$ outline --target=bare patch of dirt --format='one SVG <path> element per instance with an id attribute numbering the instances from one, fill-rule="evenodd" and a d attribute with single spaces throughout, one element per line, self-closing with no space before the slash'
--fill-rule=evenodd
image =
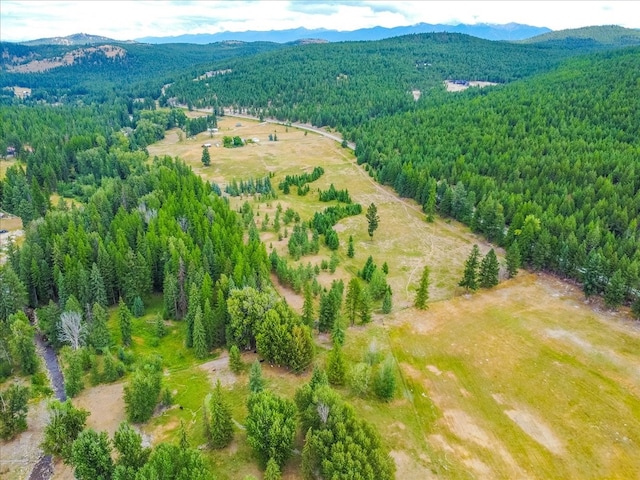
<path id="1" fill-rule="evenodd" d="M 228 354 L 225 353 L 224 355 L 216 359 L 199 365 L 200 369 L 206 372 L 213 388 L 218 380 L 219 380 L 222 386 L 229 386 L 235 384 L 237 377 L 229 368 L 228 362 Z"/>
<path id="2" fill-rule="evenodd" d="M 463 464 L 478 474 L 480 478 L 491 478 L 493 475 L 493 470 L 489 467 L 483 462 L 476 458 L 472 457 L 470 458 L 466 458 L 462 460 Z"/>
<path id="3" fill-rule="evenodd" d="M 43 72 L 51 69 L 74 64 L 77 60 L 98 52 L 102 53 L 105 57 L 110 58 L 122 57 L 126 56 L 126 51 L 121 47 L 110 45 L 103 45 L 96 47 L 80 48 L 68 52 L 62 56 L 48 58 L 46 59 L 32 60 L 27 63 L 15 65 L 9 65 L 7 68 L 8 71 L 18 73 L 30 73 Z M 15 62 L 20 59 L 14 59 Z"/>
<path id="4" fill-rule="evenodd" d="M 443 414 L 444 420 L 450 431 L 463 440 L 471 441 L 482 446 L 487 446 L 490 442 L 490 437 L 483 429 L 479 427 L 467 413 L 461 410 L 446 410 Z"/>
<path id="5" fill-rule="evenodd" d="M 432 365 L 427 365 L 427 370 L 429 370 L 429 371 L 437 376 L 440 376 L 442 373 L 436 366 Z"/>
<path id="6" fill-rule="evenodd" d="M 565 453 L 563 444 L 548 426 L 536 416 L 528 412 L 521 410 L 515 410 L 506 410 L 505 414 L 519 426 L 525 433 L 556 455 L 562 455 Z"/>
<path id="7" fill-rule="evenodd" d="M 120 382 L 118 383 L 101 385 L 85 390 L 73 400 L 74 405 L 78 408 L 84 409 L 90 412 L 87 422 L 87 427 L 93 428 L 97 431 L 106 431 L 111 438 L 121 422 L 126 420 L 125 406 L 123 398 L 123 393 L 124 383 Z"/>
<path id="8" fill-rule="evenodd" d="M 404 451 L 394 450 L 390 452 L 390 454 L 396 466 L 396 478 L 407 480 L 420 480 L 433 479 L 437 478 L 426 465 L 419 460 L 414 459 Z"/>
<path id="9" fill-rule="evenodd" d="M 498 84 L 493 82 L 475 81 L 470 81 L 462 83 L 448 80 L 444 82 L 446 88 L 448 92 L 457 92 L 465 90 L 471 87 L 477 87 L 482 88 L 487 86 L 498 85 Z"/>
<path id="10" fill-rule="evenodd" d="M 24 479 L 28 477 L 34 465 L 42 454 L 40 447 L 44 434 L 44 430 L 49 421 L 48 404 L 48 400 L 43 400 L 38 403 L 29 405 L 27 420 L 28 429 L 20 434 L 12 440 L 7 442 L 0 440 L 0 478 L 7 480 L 13 480 Z"/>

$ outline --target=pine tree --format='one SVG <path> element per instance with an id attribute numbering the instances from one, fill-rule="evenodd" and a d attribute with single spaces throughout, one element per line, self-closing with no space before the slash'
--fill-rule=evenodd
<path id="1" fill-rule="evenodd" d="M 365 324 L 371 322 L 372 318 L 372 302 L 371 297 L 367 288 L 363 289 L 360 297 L 359 312 L 360 318 L 362 323 Z"/>
<path id="2" fill-rule="evenodd" d="M 460 281 L 459 286 L 466 288 L 467 291 L 474 291 L 478 289 L 478 273 L 480 252 L 477 244 L 475 244 L 469 256 L 466 261 L 462 280 Z"/>
<path id="3" fill-rule="evenodd" d="M 506 253 L 506 260 L 507 272 L 510 279 L 516 276 L 521 264 L 520 252 L 519 247 L 517 240 L 513 240 L 515 241 L 507 248 Z"/>
<path id="4" fill-rule="evenodd" d="M 207 147 L 203 147 L 202 155 L 201 160 L 204 166 L 210 166 L 211 162 L 211 160 L 209 150 Z"/>
<path id="5" fill-rule="evenodd" d="M 610 308 L 614 309 L 618 307 L 623 303 L 627 289 L 622 272 L 620 270 L 616 270 L 605 289 L 604 297 L 606 305 Z"/>
<path id="6" fill-rule="evenodd" d="M 383 314 L 387 314 L 391 313 L 393 307 L 392 300 L 392 292 L 390 287 L 388 287 L 383 298 L 382 305 L 382 312 Z"/>
<path id="7" fill-rule="evenodd" d="M 494 249 L 491 249 L 483 259 L 480 266 L 480 286 L 483 288 L 491 288 L 495 286 L 499 283 L 499 264 Z"/>
<path id="8" fill-rule="evenodd" d="M 327 376 L 330 383 L 334 385 L 344 385 L 346 374 L 346 364 L 342 350 L 340 345 L 334 343 L 333 349 L 329 353 L 327 361 Z"/>
<path id="9" fill-rule="evenodd" d="M 211 302 L 209 298 L 205 299 L 205 304 L 203 312 L 203 326 L 204 326 L 207 350 L 211 350 L 214 346 L 214 331 L 215 323 L 213 310 L 211 306 Z"/>
<path id="10" fill-rule="evenodd" d="M 236 345 L 232 345 L 229 350 L 229 367 L 231 371 L 237 374 L 241 372 L 243 368 L 243 365 L 239 349 Z"/>
<path id="11" fill-rule="evenodd" d="M 188 440 L 188 437 L 185 425 L 183 420 L 180 421 L 179 434 L 179 448 L 184 451 L 190 449 L 190 444 Z"/>
<path id="12" fill-rule="evenodd" d="M 207 413 L 206 425 L 210 444 L 212 448 L 219 449 L 224 448 L 230 444 L 233 438 L 234 433 L 233 428 L 233 422 L 229 406 L 224 398 L 220 381 L 218 380 L 213 391 L 209 396 L 205 410 Z"/>
<path id="13" fill-rule="evenodd" d="M 132 321 L 132 317 L 131 313 L 126 305 L 120 297 L 117 316 L 118 316 L 119 326 L 121 334 L 122 342 L 124 346 L 129 346 L 131 342 L 132 327 L 131 323 Z"/>
<path id="14" fill-rule="evenodd" d="M 64 382 L 66 396 L 73 398 L 84 388 L 82 362 L 79 351 L 70 351 L 67 360 L 68 365 L 64 372 Z"/>
<path id="15" fill-rule="evenodd" d="M 195 282 L 192 282 L 189 290 L 188 307 L 187 313 L 185 318 L 186 322 L 186 339 L 185 344 L 190 349 L 193 345 L 193 332 L 195 316 L 197 309 L 201 307 L 200 291 Z"/>
<path id="16" fill-rule="evenodd" d="M 632 312 L 636 319 L 640 319 L 640 296 L 638 296 L 633 303 L 631 308 Z"/>
<path id="17" fill-rule="evenodd" d="M 291 344 L 288 364 L 295 373 L 300 373 L 305 370 L 312 362 L 314 354 L 314 345 L 311 331 L 307 326 L 297 325 L 293 327 L 291 334 Z"/>
<path id="18" fill-rule="evenodd" d="M 379 227 L 379 217 L 377 214 L 377 209 L 374 203 L 371 203 L 367 210 L 366 217 L 368 224 L 368 234 L 372 240 L 375 230 Z"/>
<path id="19" fill-rule="evenodd" d="M 331 332 L 331 336 L 333 344 L 343 346 L 345 341 L 346 334 L 342 319 L 340 317 L 334 324 L 334 326 Z"/>
<path id="20" fill-rule="evenodd" d="M 359 281 L 357 278 L 353 277 L 348 284 L 346 296 L 345 303 L 346 312 L 349 323 L 352 327 L 355 323 L 355 320 L 359 307 L 361 301 L 362 293 L 362 289 Z"/>
<path id="21" fill-rule="evenodd" d="M 111 343 L 111 336 L 107 324 L 108 312 L 97 302 L 93 304 L 92 315 L 93 319 L 90 326 L 89 335 L 89 344 L 98 350 L 106 349 Z"/>
<path id="22" fill-rule="evenodd" d="M 601 255 L 595 251 L 592 251 L 589 255 L 583 276 L 583 292 L 587 298 L 600 292 L 602 283 L 601 279 L 603 276 L 602 259 Z"/>
<path id="23" fill-rule="evenodd" d="M 193 343 L 194 353 L 196 357 L 201 359 L 206 357 L 208 352 L 207 344 L 206 339 L 206 334 L 203 323 L 203 313 L 199 305 L 196 310 L 194 321 L 193 330 Z"/>
<path id="24" fill-rule="evenodd" d="M 302 317 L 302 322 L 311 328 L 313 328 L 314 317 L 314 313 L 313 300 L 312 296 L 311 287 L 307 281 L 304 288 L 304 299 Z"/>
<path id="25" fill-rule="evenodd" d="M 140 296 L 136 296 L 133 302 L 132 309 L 132 314 L 137 318 L 139 318 L 143 316 L 145 311 L 144 304 Z"/>
<path id="26" fill-rule="evenodd" d="M 271 457 L 267 463 L 264 478 L 264 480 L 281 480 L 282 477 L 278 463 Z"/>
<path id="27" fill-rule="evenodd" d="M 416 293 L 416 297 L 414 302 L 414 306 L 419 309 L 424 309 L 428 308 L 427 304 L 429 297 L 429 284 L 430 286 L 429 275 L 430 271 L 428 266 L 425 266 L 423 270 L 418 289 Z"/>
<path id="28" fill-rule="evenodd" d="M 96 263 L 93 263 L 90 276 L 90 286 L 92 303 L 97 303 L 103 307 L 107 307 L 108 303 L 106 289 L 102 276 L 98 267 Z"/>
<path id="29" fill-rule="evenodd" d="M 393 362 L 389 359 L 387 359 L 380 368 L 374 380 L 374 391 L 379 398 L 384 401 L 390 401 L 394 395 L 396 383 L 396 379 Z"/>
<path id="30" fill-rule="evenodd" d="M 109 479 L 112 475 L 114 467 L 111 455 L 111 443 L 106 432 L 97 432 L 90 428 L 82 431 L 72 445 L 72 449 L 71 462 L 74 467 L 74 477 L 79 480 Z"/>
<path id="31" fill-rule="evenodd" d="M 315 478 L 314 471 L 314 462 L 312 446 L 312 442 L 313 432 L 311 426 L 307 431 L 305 437 L 304 446 L 302 452 L 302 460 L 301 471 L 303 480 L 312 480 Z"/>
<path id="32" fill-rule="evenodd" d="M 161 338 L 165 336 L 166 334 L 166 328 L 165 323 L 162 317 L 163 316 L 158 315 L 156 316 L 155 327 L 155 334 L 157 338 Z"/>
<path id="33" fill-rule="evenodd" d="M 163 300 L 164 304 L 163 317 L 167 319 L 178 319 L 178 284 L 174 275 L 169 273 L 165 275 L 163 286 Z"/>
<path id="34" fill-rule="evenodd" d="M 249 389 L 251 393 L 257 393 L 265 389 L 265 381 L 262 374 L 261 364 L 257 359 L 251 366 L 249 374 Z"/>
<path id="35" fill-rule="evenodd" d="M 222 288 L 218 288 L 217 299 L 213 314 L 213 347 L 219 347 L 225 344 L 226 327 L 228 322 L 227 319 L 228 315 L 226 299 Z"/>
<path id="36" fill-rule="evenodd" d="M 355 254 L 355 250 L 353 236 L 350 236 L 348 242 L 347 255 L 349 258 L 353 258 Z"/>

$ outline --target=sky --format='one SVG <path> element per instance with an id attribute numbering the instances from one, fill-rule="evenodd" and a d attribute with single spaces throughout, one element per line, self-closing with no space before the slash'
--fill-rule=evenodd
<path id="1" fill-rule="evenodd" d="M 466 24 L 486 23 L 503 24 L 512 22 L 548 28 L 555 30 L 597 25 L 618 25 L 629 28 L 640 28 L 640 1 L 482 1 L 388 1 L 257 1 L 174 1 L 152 0 L 122 1 L 36 1 L 0 0 L 0 41 L 21 41 L 82 33 L 104 36 L 118 40 L 129 40 L 149 36 L 176 36 L 181 34 L 276 30 L 304 27 L 310 29 L 322 28 L 345 31 L 376 26 L 390 27 L 413 25 L 417 23 Z"/>

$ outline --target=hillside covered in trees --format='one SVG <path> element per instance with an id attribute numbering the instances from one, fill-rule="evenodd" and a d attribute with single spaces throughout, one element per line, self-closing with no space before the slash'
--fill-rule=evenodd
<path id="1" fill-rule="evenodd" d="M 352 130 L 370 120 L 420 107 L 421 102 L 415 102 L 411 94 L 414 90 L 422 91 L 422 102 L 429 104 L 445 79 L 474 80 L 505 83 L 552 69 L 566 58 L 612 46 L 594 42 L 578 45 L 569 40 L 548 45 L 543 42 L 529 45 L 487 41 L 461 34 L 434 33 L 410 35 L 373 42 L 347 42 L 332 44 L 315 44 L 292 47 L 241 59 L 231 59 L 216 64 L 218 68 L 229 69 L 229 73 L 198 82 L 190 75 L 176 81 L 166 92 L 167 97 L 175 97 L 180 103 L 203 107 L 231 106 L 259 115 L 323 126 L 336 127 L 353 140 Z"/>
<path id="2" fill-rule="evenodd" d="M 586 282 L 589 294 L 619 289 L 631 300 L 632 289 L 638 289 L 640 262 L 638 222 L 640 207 L 638 192 L 639 125 L 636 120 L 640 114 L 637 74 L 640 64 L 640 49 L 631 49 L 573 60 L 554 71 L 489 92 L 471 92 L 444 105 L 382 119 L 362 126 L 358 133 L 358 162 L 367 163 L 381 183 L 392 185 L 400 195 L 414 198 L 431 213 L 435 207 L 441 214 L 451 216 L 470 225 L 496 243 L 508 246 L 517 241 L 524 262 L 537 269 L 545 269 Z"/>

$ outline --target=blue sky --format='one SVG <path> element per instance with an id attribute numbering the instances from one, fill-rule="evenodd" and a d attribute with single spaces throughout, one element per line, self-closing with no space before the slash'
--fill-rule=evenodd
<path id="1" fill-rule="evenodd" d="M 514 22 L 549 28 L 555 30 L 585 26 L 613 24 L 631 28 L 640 28 L 640 2 L 636 1 L 419 1 L 240 1 L 165 1 L 159 0 L 113 1 L 34 1 L 0 0 L 0 39 L 4 41 L 21 41 L 45 37 L 64 36 L 81 32 L 125 40 L 149 36 L 171 36 L 189 33 L 215 33 L 223 31 L 270 30 L 304 27 L 349 30 L 377 26 L 390 27 L 415 24 L 420 22 L 449 24 L 502 23 Z"/>

